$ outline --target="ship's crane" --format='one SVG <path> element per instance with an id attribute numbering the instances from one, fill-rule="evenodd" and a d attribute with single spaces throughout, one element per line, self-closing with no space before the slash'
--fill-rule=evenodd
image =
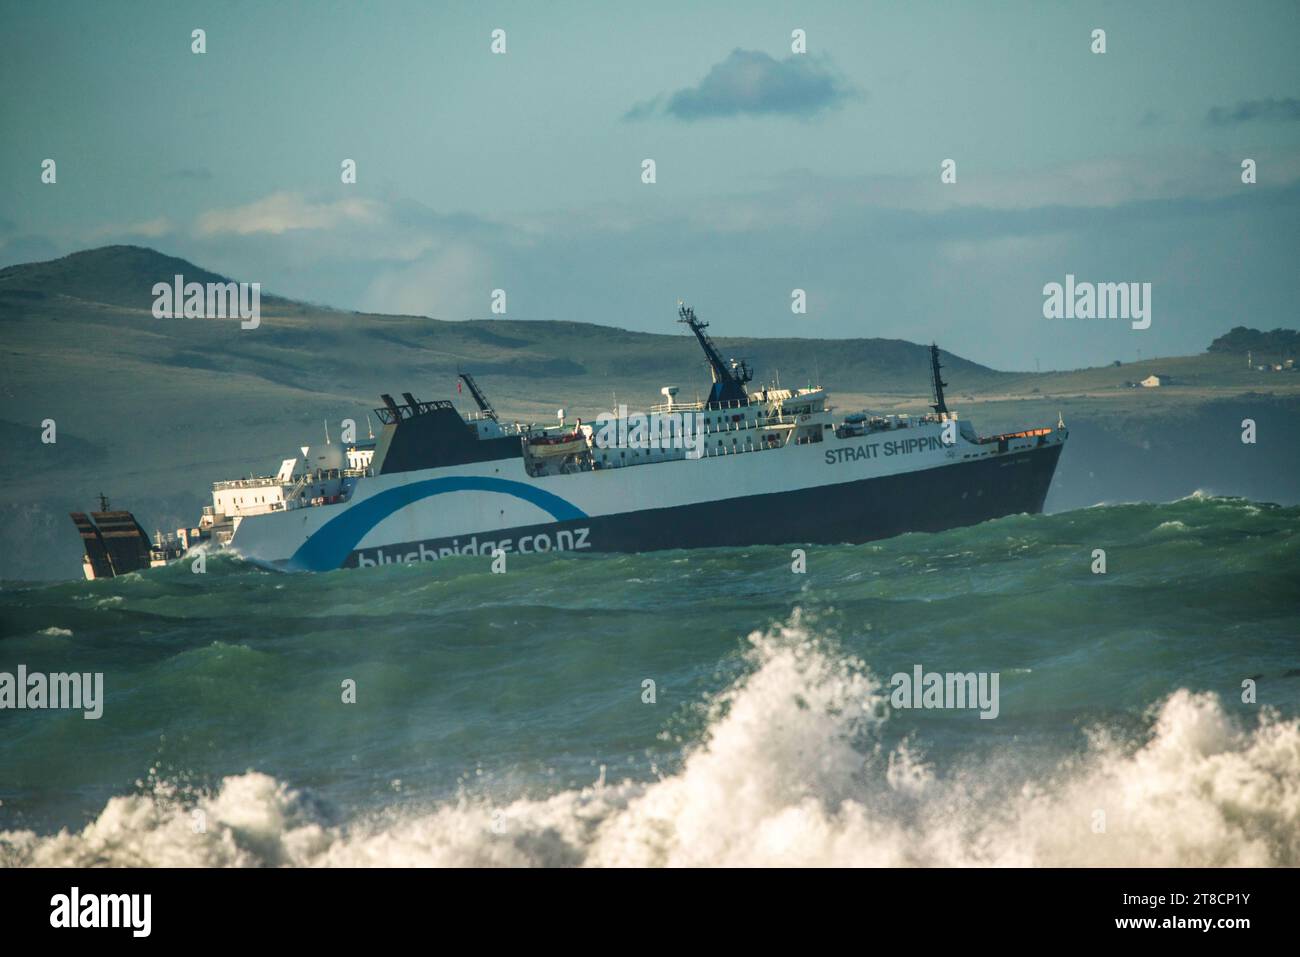
<path id="1" fill-rule="evenodd" d="M 494 421 L 498 421 L 497 414 L 471 375 L 465 372 L 458 372 L 459 377 L 465 384 L 482 413 Z"/>
<path id="2" fill-rule="evenodd" d="M 744 384 L 752 380 L 752 371 L 745 360 L 732 359 L 729 364 L 723 361 L 714 343 L 705 331 L 709 324 L 696 318 L 693 308 L 679 304 L 679 321 L 687 325 L 695 335 L 706 356 L 711 369 L 713 384 L 707 404 L 713 406 L 726 402 L 747 400 L 747 395 Z"/>

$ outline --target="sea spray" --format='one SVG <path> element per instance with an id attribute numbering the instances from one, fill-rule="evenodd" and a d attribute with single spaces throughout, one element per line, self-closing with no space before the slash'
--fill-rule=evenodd
<path id="1" fill-rule="evenodd" d="M 795 617 L 770 632 L 750 635 L 752 671 L 711 701 L 708 732 L 676 772 L 649 783 L 601 784 L 498 805 L 469 795 L 430 808 L 412 806 L 334 824 L 315 800 L 256 771 L 227 778 L 215 792 L 191 801 L 166 789 L 113 799 L 84 830 L 41 837 L 26 831 L 0 834 L 0 864 L 38 866 L 496 865 L 697 866 L 817 865 L 1290 866 L 1300 865 L 1300 723 L 1266 712 L 1252 731 L 1239 726 L 1213 695 L 1177 691 L 1153 709 L 1151 729 L 1138 744 L 1122 744 L 1100 729 L 1081 757 L 1024 777 L 976 786 L 964 773 L 944 777 L 916 762 L 906 745 L 884 752 L 876 736 L 887 715 L 879 684 L 858 660 L 836 654 Z M 1099 834 L 1089 823 L 1098 807 L 1107 811 L 1108 827 Z M 202 830 L 193 827 L 195 810 L 207 821 Z"/>

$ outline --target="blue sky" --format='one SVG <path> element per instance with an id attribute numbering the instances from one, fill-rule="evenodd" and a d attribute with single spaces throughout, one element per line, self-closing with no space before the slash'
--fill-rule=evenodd
<path id="1" fill-rule="evenodd" d="M 491 290 L 506 289 L 508 318 L 563 318 L 669 332 L 677 298 L 692 301 L 720 335 L 882 336 L 930 341 L 999 368 L 1068 368 L 1120 358 L 1195 352 L 1232 325 L 1294 326 L 1300 212 L 1300 4 L 800 3 L 71 3 L 5 4 L 0 31 L 0 265 L 116 242 L 145 244 L 279 293 L 335 306 L 451 318 L 488 318 Z M 1152 282 L 1152 328 L 1137 332 L 1121 321 L 1044 320 L 1042 287 L 1070 273 L 1082 280 Z M 1240 161 L 1256 159 L 1259 183 L 1241 184 Z M 358 161 L 357 184 L 339 182 L 342 159 Z M 58 161 L 57 184 L 40 183 L 44 157 Z M 807 290 L 808 314 L 790 312 L 793 288 Z M 190 53 L 190 32 L 206 29 L 207 53 Z M 1107 53 L 1090 52 L 1092 29 L 1106 29 Z M 956 160 L 957 184 L 940 183 L 940 163 Z M 807 54 L 791 54 L 793 29 L 807 31 Z M 657 183 L 640 182 L 644 158 L 656 160 Z M 495 28 L 506 30 L 506 55 L 489 50 Z"/>

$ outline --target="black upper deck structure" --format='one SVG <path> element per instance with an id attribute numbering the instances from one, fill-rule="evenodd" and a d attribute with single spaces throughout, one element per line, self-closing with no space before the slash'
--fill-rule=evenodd
<path id="1" fill-rule="evenodd" d="M 418 401 L 411 393 L 403 393 L 404 403 L 399 404 L 388 394 L 381 394 L 384 406 L 374 410 L 384 428 L 378 440 L 373 463 L 377 475 L 460 465 L 522 456 L 520 437 L 516 435 L 480 437 L 475 427 L 465 421 L 449 400 Z"/>

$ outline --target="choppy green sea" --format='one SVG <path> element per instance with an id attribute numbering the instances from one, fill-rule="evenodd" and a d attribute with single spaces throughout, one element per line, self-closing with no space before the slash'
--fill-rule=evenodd
<path id="1" fill-rule="evenodd" d="M 504 575 L 476 557 L 399 567 L 288 575 L 213 556 L 200 576 L 179 565 L 108 581 L 4 586 L 0 593 L 0 671 L 103 673 L 102 717 L 88 721 L 77 711 L 0 709 L 0 862 L 8 865 L 553 864 L 865 864 L 1300 865 L 1300 509 L 1198 495 L 1175 503 L 1102 506 L 860 546 L 809 547 L 801 575 L 787 547 L 638 555 L 512 557 Z M 998 674 L 998 716 L 987 720 L 973 708 L 899 709 L 891 699 L 892 675 L 923 671 Z M 1094 573 L 1096 548 L 1105 550 L 1105 574 Z"/>

